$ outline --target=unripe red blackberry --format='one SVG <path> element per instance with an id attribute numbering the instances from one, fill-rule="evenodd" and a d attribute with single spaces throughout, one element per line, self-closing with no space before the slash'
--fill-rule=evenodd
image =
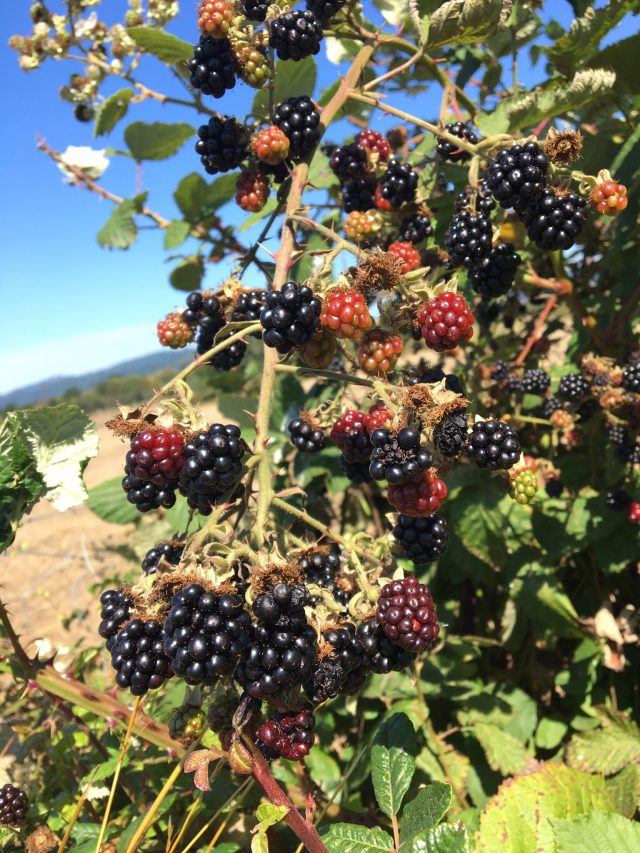
<path id="1" fill-rule="evenodd" d="M 170 312 L 165 318 L 158 322 L 157 327 L 157 334 L 160 345 L 174 349 L 182 348 L 192 341 L 194 334 L 192 326 L 184 320 L 182 313 L 178 312 Z"/>
<path id="2" fill-rule="evenodd" d="M 377 329 L 368 332 L 358 347 L 357 358 L 360 368 L 369 375 L 384 375 L 393 371 L 398 358 L 403 349 L 402 337 Z"/>
<path id="3" fill-rule="evenodd" d="M 104 591 L 101 595 L 100 602 L 102 606 L 101 611 L 101 621 L 98 628 L 98 632 L 100 636 L 107 640 L 106 648 L 110 650 L 112 643 L 109 643 L 128 619 L 133 608 L 133 602 L 131 598 L 120 590 L 109 589 Z"/>
<path id="4" fill-rule="evenodd" d="M 447 291 L 443 291 L 419 309 L 416 318 L 423 337 L 428 347 L 438 352 L 453 349 L 461 343 L 470 340 L 473 335 L 474 316 L 469 309 L 465 300 L 460 294 Z"/>
<path id="5" fill-rule="evenodd" d="M 370 433 L 370 440 L 373 447 L 370 465 L 370 474 L 374 480 L 386 480 L 390 484 L 403 484 L 420 476 L 432 463 L 432 457 L 429 451 L 420 444 L 420 431 L 405 426 L 396 434 L 384 428 L 377 428 Z"/>
<path id="6" fill-rule="evenodd" d="M 425 564 L 435 561 L 445 553 L 448 543 L 448 529 L 446 520 L 434 514 L 424 517 L 415 517 L 400 514 L 392 532 L 403 554 L 417 564 Z"/>
<path id="7" fill-rule="evenodd" d="M 370 433 L 377 429 L 385 427 L 393 418 L 392 414 L 387 408 L 383 401 L 379 401 L 370 408 L 368 413 L 364 417 L 365 424 Z"/>
<path id="8" fill-rule="evenodd" d="M 628 205 L 627 188 L 622 184 L 611 180 L 596 184 L 590 195 L 589 200 L 592 207 L 600 213 L 611 217 L 619 215 Z"/>
<path id="9" fill-rule="evenodd" d="M 342 450 L 347 462 L 366 462 L 368 467 L 372 446 L 369 436 L 367 414 L 354 410 L 348 410 L 335 423 L 330 433 L 331 440 Z"/>
<path id="10" fill-rule="evenodd" d="M 198 7 L 198 27 L 201 32 L 207 34 L 216 39 L 224 38 L 227 34 L 230 27 L 233 16 L 233 5 L 227 0 L 203 0 Z"/>
<path id="11" fill-rule="evenodd" d="M 280 756 L 292 761 L 298 761 L 308 754 L 314 741 L 313 730 L 315 726 L 315 717 L 309 709 L 295 712 L 279 712 L 256 730 L 256 745 L 264 753 L 266 758 L 270 759 Z"/>
<path id="12" fill-rule="evenodd" d="M 361 340 L 372 323 L 365 297 L 358 291 L 337 288 L 331 291 L 326 295 L 322 305 L 320 320 L 322 326 L 333 331 L 337 338 L 342 339 Z"/>
<path id="13" fill-rule="evenodd" d="M 236 184 L 236 193 L 235 200 L 239 207 L 245 211 L 255 213 L 263 209 L 267 201 L 269 194 L 269 182 L 267 177 L 259 171 L 247 171 L 239 174 Z"/>
<path id="14" fill-rule="evenodd" d="M 419 268 L 421 264 L 421 258 L 420 253 L 411 243 L 398 241 L 391 243 L 388 247 L 386 251 L 401 263 L 401 273 L 404 275 L 411 271 Z"/>
<path id="15" fill-rule="evenodd" d="M 434 233 L 430 217 L 425 214 L 416 214 L 403 219 L 400 225 L 400 235 L 403 241 L 414 244 L 423 242 Z"/>
<path id="16" fill-rule="evenodd" d="M 375 189 L 374 196 L 374 201 L 375 207 L 379 210 L 386 211 L 388 212 L 393 210 L 394 208 L 390 201 L 384 198 L 382 194 L 382 189 L 379 183 L 378 183 Z"/>
<path id="17" fill-rule="evenodd" d="M 195 147 L 196 153 L 200 155 L 202 163 L 207 173 L 212 174 L 219 172 L 226 172 L 236 168 L 248 157 L 248 133 L 245 127 L 238 122 L 234 118 L 213 116 L 206 125 L 202 125 L 197 131 L 199 139 Z"/>
<path id="18" fill-rule="evenodd" d="M 408 576 L 401 580 L 397 580 L 385 585 L 381 590 L 377 605 L 376 618 L 390 640 L 410 652 L 419 653 L 431 647 L 439 635 L 439 628 L 436 609 L 429 588 L 413 576 Z"/>
<path id="19" fill-rule="evenodd" d="M 171 508 L 176 502 L 175 490 L 176 486 L 175 481 L 165 486 L 158 486 L 153 483 L 139 479 L 129 472 L 129 468 L 125 465 L 125 475 L 122 480 L 122 486 L 130 503 L 134 504 L 139 511 L 144 513 L 159 508 Z"/>
<path id="20" fill-rule="evenodd" d="M 213 423 L 208 430 L 196 434 L 184 447 L 184 464 L 180 473 L 180 490 L 187 498 L 190 507 L 206 515 L 210 514 L 212 506 L 229 496 L 233 497 L 234 490 L 239 486 L 243 471 L 242 461 L 248 447 L 242 438 L 240 429 L 236 425 Z"/>
<path id="21" fill-rule="evenodd" d="M 288 423 L 288 429 L 292 443 L 299 451 L 307 453 L 315 453 L 323 449 L 325 445 L 325 436 L 321 429 L 314 427 L 313 424 L 303 417 L 297 417 Z"/>
<path id="22" fill-rule="evenodd" d="M 391 151 L 390 145 L 386 138 L 379 132 L 371 129 L 365 129 L 357 134 L 354 141 L 363 148 L 371 152 L 376 152 L 380 162 L 385 162 L 389 159 Z"/>
<path id="23" fill-rule="evenodd" d="M 350 144 L 338 147 L 334 150 L 329 159 L 329 166 L 337 177 L 342 184 L 354 179 L 361 178 L 368 170 L 368 164 L 366 150 L 355 142 Z"/>
<path id="24" fill-rule="evenodd" d="M 309 11 L 292 10 L 281 14 L 270 23 L 269 34 L 269 44 L 276 52 L 279 59 L 297 61 L 318 53 L 323 36 L 322 25 L 313 13 Z"/>
<path id="25" fill-rule="evenodd" d="M 488 165 L 485 183 L 502 208 L 513 208 L 519 211 L 524 210 L 543 189 L 546 184 L 548 160 L 536 142 L 529 142 L 524 145 L 515 145 L 507 149 L 501 149 L 493 160 Z"/>
<path id="26" fill-rule="evenodd" d="M 468 430 L 468 426 L 467 417 L 464 411 L 454 411 L 444 417 L 435 427 L 433 437 L 434 443 L 437 449 L 445 456 L 449 458 L 456 458 L 462 451 L 466 443 Z"/>
<path id="27" fill-rule="evenodd" d="M 228 40 L 224 38 L 214 38 L 209 35 L 202 35 L 198 43 L 194 48 L 193 56 L 187 63 L 191 86 L 204 94 L 219 98 L 223 96 L 225 92 L 234 88 L 239 68 L 237 59 Z"/>
<path id="28" fill-rule="evenodd" d="M 177 540 L 171 540 L 171 541 L 160 543 L 147 551 L 142 561 L 141 566 L 143 572 L 147 575 L 155 573 L 158 565 L 161 559 L 170 565 L 175 566 L 179 565 L 185 547 L 184 543 Z"/>
<path id="29" fill-rule="evenodd" d="M 254 153 L 258 159 L 270 165 L 275 165 L 281 162 L 287 158 L 289 151 L 290 144 L 287 136 L 281 129 L 274 125 L 271 125 L 261 130 L 253 137 L 251 145 Z"/>
<path id="30" fill-rule="evenodd" d="M 490 254 L 477 265 L 472 267 L 469 272 L 469 281 L 474 291 L 484 299 L 493 299 L 505 295 L 512 287 L 517 269 L 521 262 L 521 258 L 514 250 L 512 245 L 507 243 L 499 243 L 491 249 Z"/>
<path id="31" fill-rule="evenodd" d="M 287 282 L 280 291 L 268 292 L 265 299 L 265 305 L 260 314 L 260 321 L 264 329 L 262 338 L 265 345 L 274 348 L 281 354 L 287 353 L 295 347 L 301 347 L 308 343 L 313 333 L 317 331 L 320 325 L 321 302 L 308 286 Z"/>
<path id="32" fill-rule="evenodd" d="M 465 452 L 475 463 L 479 467 L 491 470 L 509 469 L 519 461 L 521 450 L 516 431 L 510 426 L 501 421 L 495 420 L 487 420 L 474 423 L 465 448 Z"/>
<path id="33" fill-rule="evenodd" d="M 285 133 L 290 143 L 290 156 L 294 161 L 303 159 L 313 151 L 321 138 L 322 132 L 320 125 L 320 113 L 312 101 L 308 96 L 290 97 L 277 106 L 272 118 L 273 123 Z"/>
<path id="34" fill-rule="evenodd" d="M 431 515 L 439 510 L 443 500 L 447 497 L 448 491 L 445 483 L 429 470 L 424 470 L 415 480 L 398 485 L 390 483 L 387 495 L 390 504 L 400 513 L 407 516 L 426 516 Z"/>
<path id="35" fill-rule="evenodd" d="M 116 682 L 122 688 L 129 688 L 132 694 L 136 696 L 144 695 L 150 690 L 159 688 L 165 681 L 173 675 L 169 660 L 163 649 L 163 632 L 161 623 L 155 620 L 144 621 L 134 618 L 125 628 L 118 632 L 111 647 L 111 663 L 116 672 Z"/>
<path id="36" fill-rule="evenodd" d="M 442 137 L 438 137 L 436 148 L 437 153 L 442 159 L 452 162 L 463 162 L 470 159 L 471 155 L 466 151 L 456 145 L 451 141 Z M 477 144 L 478 138 L 469 125 L 460 121 L 447 124 L 444 129 L 449 133 L 470 144 Z"/>
<path id="37" fill-rule="evenodd" d="M 27 795 L 24 790 L 7 783 L 0 788 L 0 824 L 14 826 L 18 826 L 24 823 L 29 804 Z"/>
<path id="38" fill-rule="evenodd" d="M 141 480 L 150 482 L 158 486 L 165 486 L 177 480 L 184 460 L 183 452 L 184 440 L 180 432 L 173 429 L 160 428 L 158 429 L 149 429 L 131 438 L 130 449 L 126 456 L 126 465 L 131 475 Z"/>
<path id="39" fill-rule="evenodd" d="M 490 255 L 492 243 L 492 230 L 490 222 L 484 214 L 480 213 L 474 214 L 467 210 L 463 210 L 452 218 L 445 235 L 445 246 L 449 255 L 451 264 L 457 266 L 473 267 Z"/>
<path id="40" fill-rule="evenodd" d="M 522 216 L 529 238 L 534 241 L 539 248 L 548 251 L 559 249 L 566 250 L 572 246 L 582 229 L 587 217 L 587 200 L 574 193 L 561 194 L 547 187 L 527 207 Z"/>
<path id="41" fill-rule="evenodd" d="M 364 212 L 375 208 L 375 194 L 376 184 L 369 180 L 351 180 L 342 186 L 342 208 L 346 213 L 350 213 L 354 211 Z"/>
<path id="42" fill-rule="evenodd" d="M 396 160 L 391 160 L 385 172 L 380 179 L 380 192 L 383 199 L 388 202 L 395 208 L 400 207 L 403 203 L 414 201 L 418 182 L 418 175 L 407 162 L 402 164 Z"/>

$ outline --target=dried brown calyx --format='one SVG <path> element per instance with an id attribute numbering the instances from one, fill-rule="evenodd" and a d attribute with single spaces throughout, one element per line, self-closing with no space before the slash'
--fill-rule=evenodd
<path id="1" fill-rule="evenodd" d="M 544 143 L 543 148 L 545 154 L 551 162 L 564 165 L 572 163 L 578 159 L 581 155 L 583 144 L 583 137 L 580 131 L 568 130 L 559 131 L 553 128 L 548 133 Z"/>

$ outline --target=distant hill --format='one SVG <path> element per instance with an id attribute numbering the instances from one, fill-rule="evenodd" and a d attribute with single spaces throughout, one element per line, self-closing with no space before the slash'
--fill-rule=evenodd
<path id="1" fill-rule="evenodd" d="M 0 395 L 0 409 L 17 408 L 37 403 L 44 403 L 61 396 L 71 389 L 76 389 L 81 392 L 93 389 L 100 383 L 115 377 L 138 376 L 147 376 L 168 368 L 178 370 L 192 359 L 192 355 L 178 351 L 163 350 L 158 352 L 128 360 L 100 370 L 75 376 L 59 376 L 19 388 Z"/>

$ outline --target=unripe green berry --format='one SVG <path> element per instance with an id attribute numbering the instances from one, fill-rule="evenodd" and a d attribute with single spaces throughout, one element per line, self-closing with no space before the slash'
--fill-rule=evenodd
<path id="1" fill-rule="evenodd" d="M 538 490 L 538 481 L 535 473 L 528 468 L 523 468 L 511 479 L 509 487 L 509 494 L 511 498 L 521 505 L 528 505 Z"/>

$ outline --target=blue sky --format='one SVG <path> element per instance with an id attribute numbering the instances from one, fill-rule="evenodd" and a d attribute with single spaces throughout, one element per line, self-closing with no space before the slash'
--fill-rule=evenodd
<path id="1" fill-rule="evenodd" d="M 53 163 L 36 149 L 35 136 L 40 133 L 55 150 L 64 150 L 67 145 L 123 148 L 122 131 L 129 120 L 201 123 L 194 110 L 148 102 L 133 108 L 110 137 L 94 141 L 91 126 L 74 120 L 72 107 L 58 99 L 58 90 L 79 67 L 74 63 L 49 60 L 37 71 L 24 73 L 18 67 L 16 54 L 5 45 L 10 35 L 30 32 L 29 0 L 5 1 L 0 22 L 0 78 L 3 82 L 4 132 L 0 138 L 0 165 L 3 192 L 0 199 L 3 309 L 0 321 L 0 393 L 50 376 L 80 373 L 103 367 L 156 349 L 155 324 L 160 316 L 183 302 L 184 295 L 170 288 L 161 234 L 143 231 L 135 245 L 128 251 L 109 251 L 99 248 L 94 237 L 109 215 L 112 203 L 100 200 L 92 193 L 67 185 Z M 180 177 L 201 167 L 189 141 L 175 157 L 155 163 L 145 163 L 139 176 L 131 159 L 113 157 L 102 183 L 120 196 L 136 194 L 138 179 L 150 194 L 148 204 L 167 218 L 179 215 L 171 195 Z M 152 88 L 182 97 L 184 93 L 158 61 L 145 57 L 139 79 Z M 223 100 L 214 102 L 217 109 L 241 116 L 248 110 L 254 91 L 240 83 Z M 168 29 L 189 41 L 196 41 L 195 3 L 183 1 L 181 13 Z M 420 99 L 420 113 L 429 119 L 437 115 L 441 91 L 435 83 Z M 121 19 L 127 0 L 105 0 L 98 9 L 101 18 L 111 23 Z M 318 91 L 330 84 L 340 70 L 320 55 Z M 554 0 L 553 15 L 565 26 L 572 18 L 568 2 Z M 527 68 L 524 55 L 520 67 L 521 84 L 532 85 L 540 72 Z M 607 41 L 618 40 L 636 30 L 627 18 Z M 208 269 L 207 285 L 214 285 L 224 277 L 225 269 Z M 244 214 L 231 204 L 225 220 L 238 223 Z M 115 83 L 106 92 L 120 88 Z"/>

